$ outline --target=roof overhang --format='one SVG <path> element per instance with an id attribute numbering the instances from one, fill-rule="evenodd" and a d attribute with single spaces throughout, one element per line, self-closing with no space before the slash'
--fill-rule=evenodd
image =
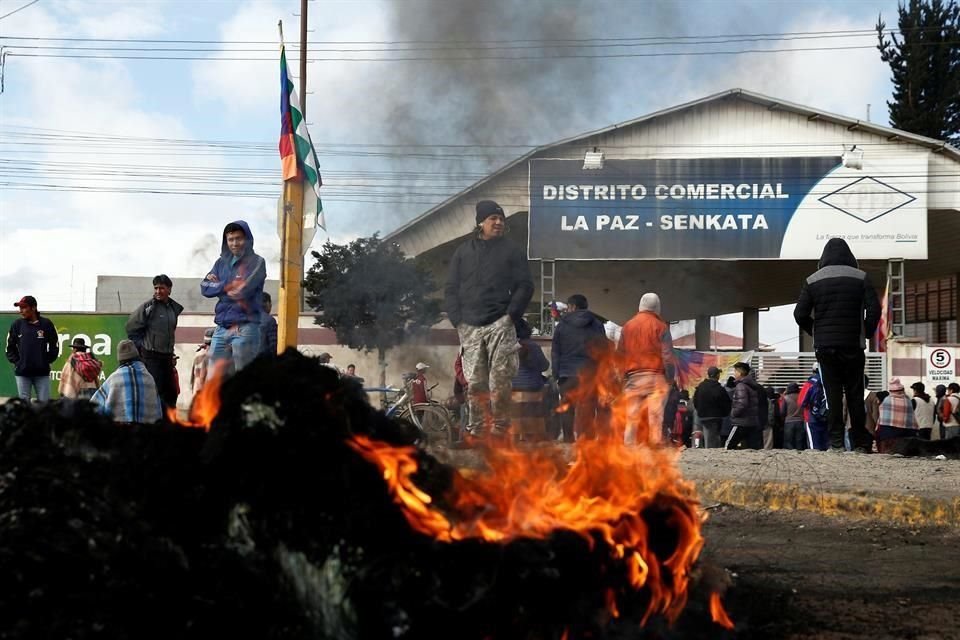
<path id="1" fill-rule="evenodd" d="M 711 103 L 728 99 L 739 99 L 773 110 L 791 112 L 805 117 L 809 120 L 819 120 L 843 126 L 852 131 L 862 131 L 884 136 L 891 141 L 903 141 L 912 143 L 960 162 L 960 150 L 942 141 L 861 120 L 840 115 L 775 98 L 740 88 L 734 88 L 655 112 L 630 120 L 540 146 L 504 165 L 490 174 L 385 235 L 385 239 L 398 240 L 406 232 L 419 226 L 427 221 L 437 212 L 454 203 L 465 195 L 482 187 L 511 169 L 555 148 L 583 141 L 621 129 L 648 122 Z"/>

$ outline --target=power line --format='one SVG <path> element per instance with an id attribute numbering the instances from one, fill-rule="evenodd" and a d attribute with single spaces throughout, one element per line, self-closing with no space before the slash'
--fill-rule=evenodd
<path id="1" fill-rule="evenodd" d="M 387 46 L 413 44 L 482 45 L 494 46 L 529 43 L 588 43 L 621 42 L 674 41 L 723 39 L 770 38 L 784 38 L 798 36 L 848 36 L 877 35 L 874 28 L 862 29 L 755 33 L 700 35 L 676 35 L 617 37 L 485 40 L 481 41 L 467 40 L 384 40 L 380 41 L 360 40 L 353 41 L 343 40 L 310 40 L 309 45 L 382 45 Z M 111 42 L 134 43 L 186 44 L 262 44 L 279 45 L 275 40 L 228 40 L 113 38 L 70 37 L 18 36 L 2 36 L 0 39 L 11 40 L 29 40 L 53 42 Z M 940 27 L 916 27 L 898 30 L 899 32 L 938 31 Z M 892 28 L 884 33 L 894 33 Z"/>
<path id="2" fill-rule="evenodd" d="M 850 34 L 845 32 L 825 35 L 801 35 L 784 37 L 774 36 L 741 37 L 712 40 L 692 40 L 688 41 L 665 39 L 637 42 L 552 43 L 495 45 L 484 43 L 465 45 L 446 44 L 427 46 L 407 46 L 377 45 L 381 48 L 355 48 L 371 46 L 356 44 L 353 48 L 311 47 L 310 52 L 333 53 L 361 53 L 427 51 L 492 51 L 546 49 L 578 49 L 668 46 L 695 46 L 749 42 L 773 42 L 822 39 L 875 37 L 876 33 Z M 25 49 L 36 50 L 158 52 L 216 52 L 225 53 L 276 52 L 276 45 L 269 48 L 175 47 L 143 46 L 138 47 L 55 45 L 28 45 L 14 44 L 8 46 L 13 50 Z M 289 46 L 290 51 L 296 51 L 299 47 Z M 204 44 L 221 44 L 212 41 Z M 175 42 L 154 44 L 176 44 Z"/>
<path id="3" fill-rule="evenodd" d="M 162 146 L 211 147 L 247 150 L 251 149 L 269 151 L 271 155 L 277 153 L 277 142 L 164 138 L 144 136 L 133 136 L 37 127 L 25 125 L 0 125 L 0 131 L 7 130 L 5 136 L 25 138 L 23 142 L 12 140 L 0 140 L 0 144 L 19 145 L 45 145 L 62 147 L 68 142 L 92 143 L 98 145 L 144 145 L 157 144 Z M 601 144 L 602 149 L 657 149 L 718 148 L 729 149 L 768 148 L 824 148 L 852 144 L 847 138 L 812 142 L 791 142 L 783 141 L 761 142 L 657 143 Z M 359 142 L 324 141 L 314 141 L 314 146 L 326 149 L 355 148 L 376 148 L 399 149 L 415 148 L 458 149 L 534 149 L 545 145 L 541 142 L 480 144 L 472 142 L 454 143 L 425 142 L 421 143 Z M 874 142 L 856 142 L 858 147 L 900 149 L 902 141 L 890 140 Z M 584 142 L 575 146 L 592 147 L 597 144 Z M 575 143 L 564 143 L 569 147 Z"/>
<path id="4" fill-rule="evenodd" d="M 23 10 L 34 4 L 40 0 L 32 0 L 24 5 L 12 11 L 0 16 L 0 21 Z"/>
<path id="5" fill-rule="evenodd" d="M 411 56 L 403 57 L 311 57 L 306 60 L 311 63 L 324 62 L 474 62 L 487 60 L 506 61 L 522 61 L 576 59 L 612 59 L 674 57 L 691 56 L 695 57 L 758 54 L 814 52 L 875 49 L 876 45 L 850 45 L 848 46 L 802 47 L 759 49 L 659 52 L 634 53 L 586 54 L 571 54 L 520 56 L 494 55 L 438 57 Z M 129 60 L 170 61 L 213 61 L 264 62 L 277 63 L 275 58 L 219 56 L 151 56 L 87 54 L 25 53 L 10 50 L 7 55 L 13 57 L 66 59 L 106 59 Z M 945 41 L 937 44 L 960 44 L 960 41 Z"/>

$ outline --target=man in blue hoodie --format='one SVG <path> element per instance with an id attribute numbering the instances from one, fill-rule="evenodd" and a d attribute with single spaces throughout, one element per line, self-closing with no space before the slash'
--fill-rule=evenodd
<path id="1" fill-rule="evenodd" d="M 221 255 L 200 285 L 201 295 L 210 298 L 218 298 L 215 310 L 215 322 L 216 326 L 209 350 L 211 365 L 208 374 L 217 370 L 217 362 L 225 358 L 229 348 L 236 372 L 240 370 L 255 358 L 260 348 L 261 310 L 264 283 L 266 279 L 266 264 L 262 257 L 254 253 L 254 240 L 247 223 L 240 220 L 226 224 L 222 236 Z"/>

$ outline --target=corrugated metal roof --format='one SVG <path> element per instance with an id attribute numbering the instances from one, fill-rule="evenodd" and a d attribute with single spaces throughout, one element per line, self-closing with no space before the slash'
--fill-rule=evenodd
<path id="1" fill-rule="evenodd" d="M 454 195 L 386 235 L 384 239 L 391 239 L 422 222 L 468 193 L 475 190 L 514 167 L 525 162 L 544 151 L 656 119 L 724 99 L 735 98 L 761 105 L 770 109 L 779 109 L 805 116 L 811 120 L 820 120 L 846 126 L 849 128 L 885 136 L 889 139 L 908 141 L 931 149 L 960 162 L 960 150 L 944 142 L 904 131 L 808 107 L 743 89 L 735 88 L 649 114 L 624 122 L 581 134 L 538 147 L 497 169 L 484 178 Z"/>

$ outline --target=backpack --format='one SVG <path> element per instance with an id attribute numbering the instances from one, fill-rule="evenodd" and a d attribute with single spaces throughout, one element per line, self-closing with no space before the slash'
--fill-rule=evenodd
<path id="1" fill-rule="evenodd" d="M 774 398 L 772 399 L 768 398 L 767 427 L 778 427 L 780 415 L 779 398 Z"/>
<path id="2" fill-rule="evenodd" d="M 765 390 L 762 388 L 751 390 L 758 394 L 758 420 L 760 428 L 766 428 L 773 425 L 769 417 L 769 408 L 770 404 Z"/>
<path id="3" fill-rule="evenodd" d="M 828 412 L 825 394 L 820 376 L 817 374 L 808 381 L 812 384 L 804 398 L 803 406 L 810 409 L 810 416 L 813 421 L 822 422 L 826 421 Z"/>
<path id="4" fill-rule="evenodd" d="M 953 408 L 953 404 L 950 398 L 954 396 L 944 396 L 941 401 L 941 405 L 938 416 L 944 424 L 953 420 L 960 422 L 960 402 L 958 402 L 956 409 Z"/>
<path id="5" fill-rule="evenodd" d="M 102 363 L 95 358 L 89 352 L 79 352 L 73 356 L 71 362 L 74 369 L 86 383 L 96 382 L 102 369 Z"/>

